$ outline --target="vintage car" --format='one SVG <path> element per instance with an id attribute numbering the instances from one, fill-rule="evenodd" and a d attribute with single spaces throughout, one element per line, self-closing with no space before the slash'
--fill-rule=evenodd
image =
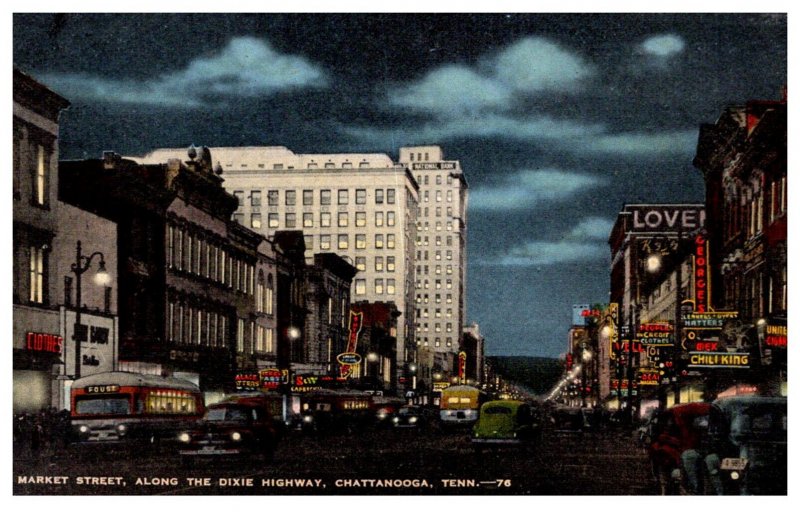
<path id="1" fill-rule="evenodd" d="M 745 396 L 735 396 L 718 399 L 714 403 L 709 416 L 709 447 L 705 459 L 709 491 L 718 494 L 787 495 L 787 397 Z"/>
<path id="2" fill-rule="evenodd" d="M 701 445 L 708 423 L 708 417 L 712 405 L 708 403 L 697 402 L 676 405 L 663 411 L 653 419 L 650 428 L 650 443 L 648 447 L 648 453 L 653 473 L 662 494 L 692 494 L 700 492 L 702 472 L 699 464 L 704 451 Z"/>
<path id="3" fill-rule="evenodd" d="M 209 406 L 203 418 L 178 435 L 179 452 L 184 462 L 200 457 L 233 456 L 255 456 L 267 461 L 271 460 L 279 439 L 281 430 L 279 422 L 275 420 L 278 403 L 275 398 L 263 396 L 232 396 L 221 402 Z"/>
<path id="4" fill-rule="evenodd" d="M 510 446 L 529 447 L 539 439 L 541 434 L 541 425 L 530 405 L 524 402 L 515 400 L 498 400 L 484 403 L 480 409 L 478 419 L 472 430 L 471 442 L 476 451 L 480 451 L 486 447 Z"/>
<path id="5" fill-rule="evenodd" d="M 399 408 L 392 417 L 391 421 L 394 428 L 426 428 L 430 426 L 436 418 L 435 411 L 425 407 L 416 405 L 410 405 Z"/>

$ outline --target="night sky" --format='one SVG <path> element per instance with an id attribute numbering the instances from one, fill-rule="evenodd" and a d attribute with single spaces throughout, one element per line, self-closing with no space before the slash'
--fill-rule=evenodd
<path id="1" fill-rule="evenodd" d="M 281 15 L 277 14 L 66 14 L 13 15 L 13 64 L 69 99 L 73 105 L 61 116 L 61 158 L 98 158 L 105 149 L 136 156 L 158 147 L 277 145 L 298 153 L 385 152 L 395 159 L 402 145 L 439 144 L 447 159 L 460 160 L 470 186 L 468 218 L 467 321 L 480 323 L 490 355 L 557 356 L 565 351 L 572 304 L 608 301 L 609 231 L 624 202 L 703 202 L 704 190 L 700 173 L 692 165 L 699 124 L 716 121 L 725 106 L 753 99 L 778 99 L 787 80 L 787 31 L 785 15 L 727 14 L 370 14 Z"/>

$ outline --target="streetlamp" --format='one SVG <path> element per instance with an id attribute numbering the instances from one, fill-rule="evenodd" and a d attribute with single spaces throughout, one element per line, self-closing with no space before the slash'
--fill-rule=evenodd
<path id="1" fill-rule="evenodd" d="M 82 298 L 82 275 L 90 268 L 92 260 L 96 257 L 99 257 L 98 268 L 95 277 L 95 283 L 102 286 L 107 285 L 110 281 L 110 277 L 105 268 L 104 256 L 102 252 L 97 251 L 88 256 L 82 255 L 82 250 L 81 241 L 79 240 L 76 245 L 76 260 L 71 266 L 71 271 L 76 275 L 76 307 L 75 322 L 73 330 L 73 339 L 75 342 L 75 359 L 74 380 L 80 379 L 81 373 L 81 344 L 83 332 L 81 322 Z"/>

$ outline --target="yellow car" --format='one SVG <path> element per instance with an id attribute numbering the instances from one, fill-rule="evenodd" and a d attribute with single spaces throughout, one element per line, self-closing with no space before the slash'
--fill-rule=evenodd
<path id="1" fill-rule="evenodd" d="M 509 445 L 529 445 L 538 440 L 541 432 L 539 422 L 530 405 L 524 402 L 515 400 L 498 400 L 484 403 L 480 408 L 478 420 L 473 427 L 471 441 L 476 450 L 486 447 Z"/>

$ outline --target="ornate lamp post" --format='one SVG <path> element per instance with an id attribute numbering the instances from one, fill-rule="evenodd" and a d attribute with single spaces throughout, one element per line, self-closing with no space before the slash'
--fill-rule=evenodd
<path id="1" fill-rule="evenodd" d="M 71 266 L 71 271 L 76 275 L 76 307 L 75 322 L 73 330 L 73 339 L 75 342 L 75 361 L 74 380 L 81 378 L 81 343 L 84 337 L 81 322 L 82 300 L 82 275 L 90 268 L 92 260 L 96 257 L 99 257 L 98 268 L 95 278 L 96 284 L 104 286 L 109 283 L 110 277 L 105 268 L 104 256 L 102 252 L 97 251 L 88 256 L 84 256 L 82 253 L 81 241 L 77 241 L 76 250 L 76 260 Z"/>

